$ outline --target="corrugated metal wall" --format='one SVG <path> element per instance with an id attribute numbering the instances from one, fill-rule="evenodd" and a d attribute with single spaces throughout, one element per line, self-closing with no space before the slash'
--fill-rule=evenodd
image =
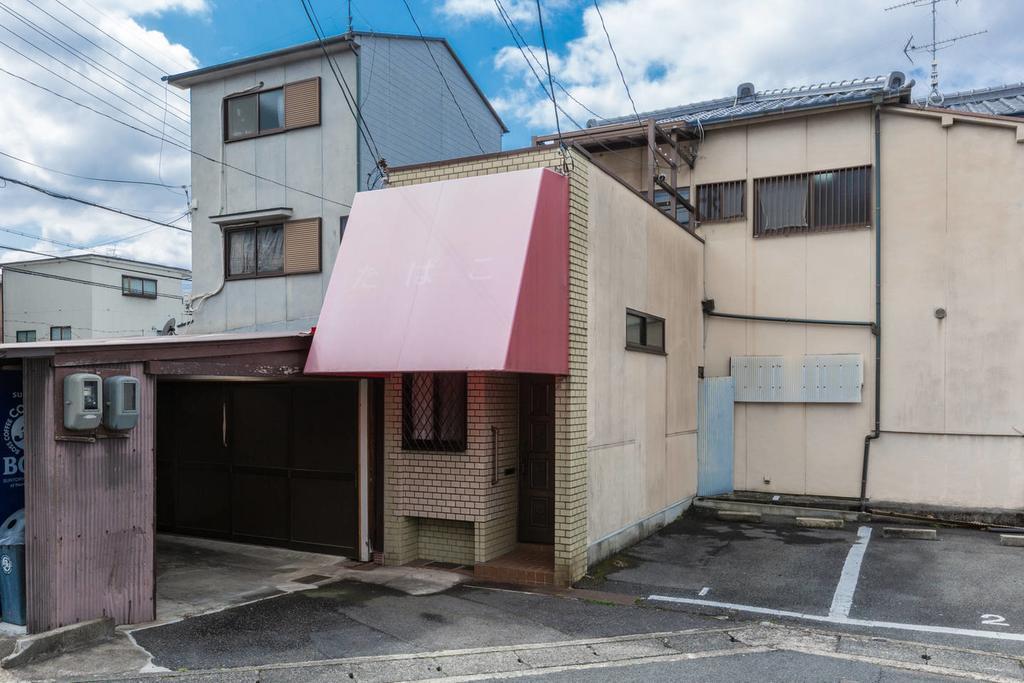
<path id="1" fill-rule="evenodd" d="M 127 433 L 127 438 L 102 439 L 88 443 L 55 440 L 53 413 L 59 407 L 55 400 L 55 374 L 47 360 L 25 360 L 24 382 L 27 432 L 26 438 L 27 598 L 29 632 L 37 632 L 108 615 L 119 624 L 154 620 L 154 481 L 155 381 L 144 374 L 142 363 L 129 364 L 121 372 L 140 379 L 140 418 L 138 426 Z"/>
<path id="2" fill-rule="evenodd" d="M 734 394 L 735 382 L 732 377 L 710 377 L 701 379 L 698 384 L 697 425 L 697 445 L 698 473 L 697 496 L 710 496 L 733 492 L 734 424 Z"/>

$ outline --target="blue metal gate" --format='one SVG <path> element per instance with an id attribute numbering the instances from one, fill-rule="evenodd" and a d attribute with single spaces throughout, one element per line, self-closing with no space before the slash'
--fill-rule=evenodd
<path id="1" fill-rule="evenodd" d="M 697 431 L 697 445 L 698 473 L 697 496 L 710 496 L 733 492 L 733 465 L 734 415 L 733 411 L 735 391 L 735 383 L 733 377 L 711 377 L 698 380 Z"/>

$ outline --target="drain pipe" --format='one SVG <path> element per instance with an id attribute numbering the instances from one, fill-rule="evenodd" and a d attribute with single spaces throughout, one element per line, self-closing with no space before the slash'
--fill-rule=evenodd
<path id="1" fill-rule="evenodd" d="M 878 439 L 881 434 L 880 419 L 881 377 L 881 344 L 882 340 L 881 313 L 882 290 L 881 283 L 881 267 L 882 261 L 881 238 L 881 138 L 880 130 L 881 114 L 881 104 L 876 104 L 874 111 L 875 152 L 874 157 L 875 167 L 874 171 L 875 217 L 875 323 L 873 330 L 875 337 L 874 380 L 874 429 L 865 437 L 864 442 L 860 496 L 860 511 L 865 512 L 867 508 L 867 488 L 871 442 Z"/>

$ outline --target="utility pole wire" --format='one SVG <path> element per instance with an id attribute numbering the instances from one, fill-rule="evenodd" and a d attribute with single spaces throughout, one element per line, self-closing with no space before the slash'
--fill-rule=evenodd
<path id="1" fill-rule="evenodd" d="M 562 135 L 560 125 L 559 109 L 555 94 L 549 54 L 544 27 L 540 0 L 536 0 L 536 4 L 540 31 L 545 57 L 546 67 L 549 83 L 549 90 L 550 96 L 553 106 L 557 133 L 560 147 L 564 154 L 565 144 Z"/>
<path id="2" fill-rule="evenodd" d="M 158 182 L 124 179 L 113 179 L 80 175 L 51 168 L 29 161 L 5 152 L 0 151 L 0 155 L 21 163 L 53 173 L 70 177 L 97 182 L 125 184 L 160 187 L 162 188 L 182 190 L 185 186 L 179 185 L 166 184 Z"/>
<path id="3" fill-rule="evenodd" d="M 100 209 L 134 219 L 151 223 L 160 226 L 191 234 L 191 230 L 167 222 L 163 222 L 119 209 L 96 203 L 88 200 L 54 191 L 22 180 L 0 175 L 0 180 L 24 187 L 57 199 L 69 201 Z"/>
<path id="4" fill-rule="evenodd" d="M 457 99 L 451 86 L 444 74 L 431 49 L 430 45 L 422 31 L 416 19 L 408 0 L 402 0 L 411 19 L 428 53 L 444 83 L 446 88 L 454 103 L 482 154 L 486 153 L 465 113 Z"/>
<path id="5" fill-rule="evenodd" d="M 269 183 L 334 204 L 348 208 L 352 205 L 327 198 L 321 195 L 294 187 L 280 181 L 266 177 L 230 164 L 193 150 L 188 146 L 171 139 L 166 139 L 166 142 L 195 156 L 210 162 Z M 17 79 L 59 98 L 95 113 L 123 126 L 158 140 L 165 139 L 160 136 L 121 120 L 107 113 L 73 99 L 12 72 L 0 66 L 0 72 Z"/>
<path id="6" fill-rule="evenodd" d="M 64 255 L 52 254 L 8 245 L 0 244 L 0 249 L 37 255 L 62 261 L 81 261 L 80 257 L 88 257 L 111 258 L 104 255 L 90 252 L 79 254 Z M 132 273 L 146 275 L 153 277 L 152 271 L 147 271 L 110 265 L 103 263 L 90 263 L 91 266 L 100 267 L 124 273 Z M 166 275 L 156 276 L 168 279 L 183 281 L 191 281 L 192 277 L 186 277 Z M 172 266 L 164 266 L 161 264 L 154 264 L 162 267 L 173 268 Z M 1 269 L 4 264 L 0 264 Z"/>

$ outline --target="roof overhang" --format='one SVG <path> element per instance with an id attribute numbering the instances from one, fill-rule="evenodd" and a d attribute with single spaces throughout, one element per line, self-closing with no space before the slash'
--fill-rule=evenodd
<path id="1" fill-rule="evenodd" d="M 352 208 L 306 364 L 306 375 L 347 375 L 427 371 L 505 371 L 563 375 L 568 373 L 568 178 L 548 169 L 532 169 L 358 193 Z"/>

